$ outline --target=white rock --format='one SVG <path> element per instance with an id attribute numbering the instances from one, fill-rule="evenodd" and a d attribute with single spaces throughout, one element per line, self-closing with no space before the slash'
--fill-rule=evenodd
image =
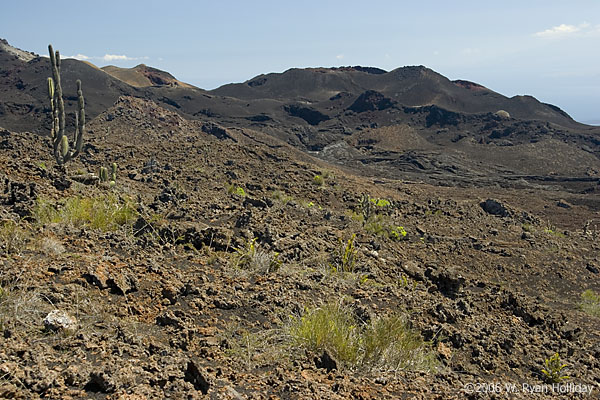
<path id="1" fill-rule="evenodd" d="M 76 319 L 64 311 L 60 310 L 52 310 L 44 319 L 44 325 L 47 330 L 51 330 L 55 331 L 62 330 L 72 330 L 77 327 L 77 323 Z"/>

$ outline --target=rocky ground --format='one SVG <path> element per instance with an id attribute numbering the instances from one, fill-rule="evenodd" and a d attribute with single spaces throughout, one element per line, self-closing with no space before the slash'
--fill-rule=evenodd
<path id="1" fill-rule="evenodd" d="M 83 154 L 67 166 L 67 180 L 52 159 L 48 137 L 0 130 L 0 177 L 3 187 L 0 211 L 0 398 L 97 399 L 409 399 L 596 398 L 600 392 L 600 338 L 598 308 L 581 309 L 583 291 L 600 292 L 599 191 L 581 194 L 546 188 L 444 187 L 403 180 L 365 177 L 308 156 L 271 137 L 249 129 L 227 128 L 200 120 L 190 121 L 147 100 L 124 97 L 89 123 Z M 423 342 L 420 351 L 433 357 L 426 368 L 396 368 L 390 364 L 369 365 L 345 362 L 334 348 L 310 349 L 295 337 L 294 326 L 316 308 L 340 304 L 361 327 L 392 314 L 401 315 Z M 557 352 L 567 367 L 562 385 L 572 384 L 567 394 L 529 392 L 544 384 L 544 362 Z M 114 162 L 118 165 L 116 184 L 83 184 L 78 177 Z M 120 211 L 96 226 L 82 215 L 84 206 L 72 199 L 94 201 L 94 211 L 109 205 Z M 361 200 L 367 195 L 374 200 L 368 208 Z M 593 394 L 575 392 L 590 387 Z"/>

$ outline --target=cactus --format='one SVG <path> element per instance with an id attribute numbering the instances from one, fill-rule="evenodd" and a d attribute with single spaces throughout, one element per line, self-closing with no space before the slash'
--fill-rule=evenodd
<path id="1" fill-rule="evenodd" d="M 99 174 L 100 182 L 107 182 L 111 185 L 109 186 L 113 186 L 116 184 L 117 164 L 113 162 L 111 165 L 111 170 L 110 179 L 109 181 L 108 170 L 106 167 L 101 166 L 99 170 Z"/>
<path id="2" fill-rule="evenodd" d="M 105 167 L 101 166 L 99 172 L 100 183 L 101 182 L 106 182 L 108 181 L 108 177 L 107 170 Z"/>
<path id="3" fill-rule="evenodd" d="M 373 214 L 373 204 L 369 195 L 367 194 L 363 194 L 360 203 L 363 220 L 362 219 L 363 226 L 369 221 Z"/>
<path id="4" fill-rule="evenodd" d="M 116 182 L 117 164 L 113 162 L 111 168 L 111 183 L 112 183 Z"/>
<path id="5" fill-rule="evenodd" d="M 58 165 L 62 166 L 66 163 L 79 155 L 82 147 L 85 128 L 85 104 L 81 86 L 81 81 L 77 79 L 78 110 L 75 114 L 75 122 L 76 128 L 72 144 L 69 143 L 69 140 L 65 133 L 65 114 L 60 72 L 60 55 L 58 51 L 54 52 L 52 45 L 48 46 L 53 77 L 47 78 L 48 88 L 48 94 L 50 102 L 52 121 L 51 136 L 53 143 L 53 153 Z"/>

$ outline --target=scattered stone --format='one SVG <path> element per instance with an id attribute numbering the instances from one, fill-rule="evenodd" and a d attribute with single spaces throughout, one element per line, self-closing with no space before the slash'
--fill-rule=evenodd
<path id="1" fill-rule="evenodd" d="M 65 311 L 56 309 L 47 314 L 43 321 L 46 330 L 55 331 L 65 330 L 70 331 L 75 330 L 77 326 L 77 322 L 75 318 L 71 316 L 67 313 Z"/>
<path id="2" fill-rule="evenodd" d="M 184 325 L 183 321 L 171 311 L 169 310 L 156 317 L 156 324 L 160 326 L 172 326 L 179 329 L 183 329 Z"/>
<path id="3" fill-rule="evenodd" d="M 453 267 L 445 268 L 435 268 L 429 267 L 425 272 L 425 274 L 438 288 L 441 293 L 449 297 L 454 297 L 462 288 L 465 282 L 465 278 Z"/>
<path id="4" fill-rule="evenodd" d="M 494 113 L 497 116 L 501 118 L 508 119 L 510 118 L 510 114 L 506 111 L 501 109 Z"/>
<path id="5" fill-rule="evenodd" d="M 444 359 L 449 360 L 451 359 L 452 355 L 452 351 L 450 347 L 446 344 L 443 342 L 439 342 L 437 346 L 437 351 Z"/>
<path id="6" fill-rule="evenodd" d="M 564 200 L 561 199 L 555 204 L 559 207 L 563 208 L 568 209 L 572 208 L 572 205 Z"/>
<path id="7" fill-rule="evenodd" d="M 378 384 L 385 386 L 388 382 L 388 379 L 386 377 L 382 376 L 378 376 L 374 381 L 377 385 Z"/>
<path id="8" fill-rule="evenodd" d="M 530 232 L 526 232 L 526 231 L 522 233 L 521 238 L 521 239 L 526 240 L 530 240 L 534 239 L 534 237 Z"/>
<path id="9" fill-rule="evenodd" d="M 171 286 L 165 286 L 162 291 L 162 294 L 163 298 L 168 299 L 171 305 L 172 305 L 176 304 L 179 293 L 179 292 L 175 287 Z"/>
<path id="10" fill-rule="evenodd" d="M 595 274 L 596 274 L 600 273 L 600 269 L 592 264 L 587 263 L 589 264 L 586 265 L 586 269 L 591 272 Z"/>
<path id="11" fill-rule="evenodd" d="M 200 390 L 203 394 L 207 394 L 210 387 L 210 383 L 207 377 L 206 371 L 201 368 L 195 360 L 188 361 L 184 380 L 192 384 L 196 390 Z"/>
<path id="12" fill-rule="evenodd" d="M 402 268 L 408 276 L 418 281 L 423 281 L 425 278 L 425 272 L 424 268 L 414 261 L 408 261 L 402 264 Z"/>
<path id="13" fill-rule="evenodd" d="M 107 287 L 111 288 L 111 293 L 122 295 L 128 294 L 137 291 L 137 280 L 134 275 L 117 273 L 111 276 L 106 282 Z"/>
<path id="14" fill-rule="evenodd" d="M 319 357 L 315 357 L 314 359 L 315 365 L 317 368 L 326 369 L 328 373 L 329 372 L 333 370 L 337 370 L 338 368 L 338 362 L 331 356 L 327 350 L 324 350 L 321 356 Z"/>
<path id="15" fill-rule="evenodd" d="M 85 390 L 89 392 L 102 393 L 111 393 L 115 391 L 116 387 L 114 380 L 107 371 L 102 371 L 98 372 L 91 372 L 89 380 L 84 387 Z"/>
<path id="16" fill-rule="evenodd" d="M 483 210 L 489 214 L 497 216 L 504 217 L 510 216 L 510 212 L 508 210 L 503 204 L 496 200 L 488 199 L 479 204 Z"/>
<path id="17" fill-rule="evenodd" d="M 97 184 L 100 180 L 100 178 L 95 174 L 91 173 L 87 173 L 85 174 L 75 175 L 70 177 L 71 180 L 87 185 L 93 185 Z"/>

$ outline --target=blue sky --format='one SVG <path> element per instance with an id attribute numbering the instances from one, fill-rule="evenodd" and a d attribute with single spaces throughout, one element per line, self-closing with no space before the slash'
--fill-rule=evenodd
<path id="1" fill-rule="evenodd" d="M 97 66 L 112 65 L 128 67 L 143 63 L 168 71 L 181 80 L 206 89 L 211 89 L 230 82 L 242 82 L 262 73 L 280 72 L 293 67 L 353 65 L 374 66 L 389 70 L 406 65 L 424 65 L 452 79 L 464 79 L 474 81 L 505 95 L 527 94 L 561 107 L 579 121 L 600 120 L 600 1 L 508 0 L 502 1 L 326 1 L 240 1 L 171 1 L 161 0 L 45 1 L 5 1 L 0 16 L 0 37 L 7 39 L 11 45 L 45 55 L 49 42 L 65 56 L 86 57 Z"/>

